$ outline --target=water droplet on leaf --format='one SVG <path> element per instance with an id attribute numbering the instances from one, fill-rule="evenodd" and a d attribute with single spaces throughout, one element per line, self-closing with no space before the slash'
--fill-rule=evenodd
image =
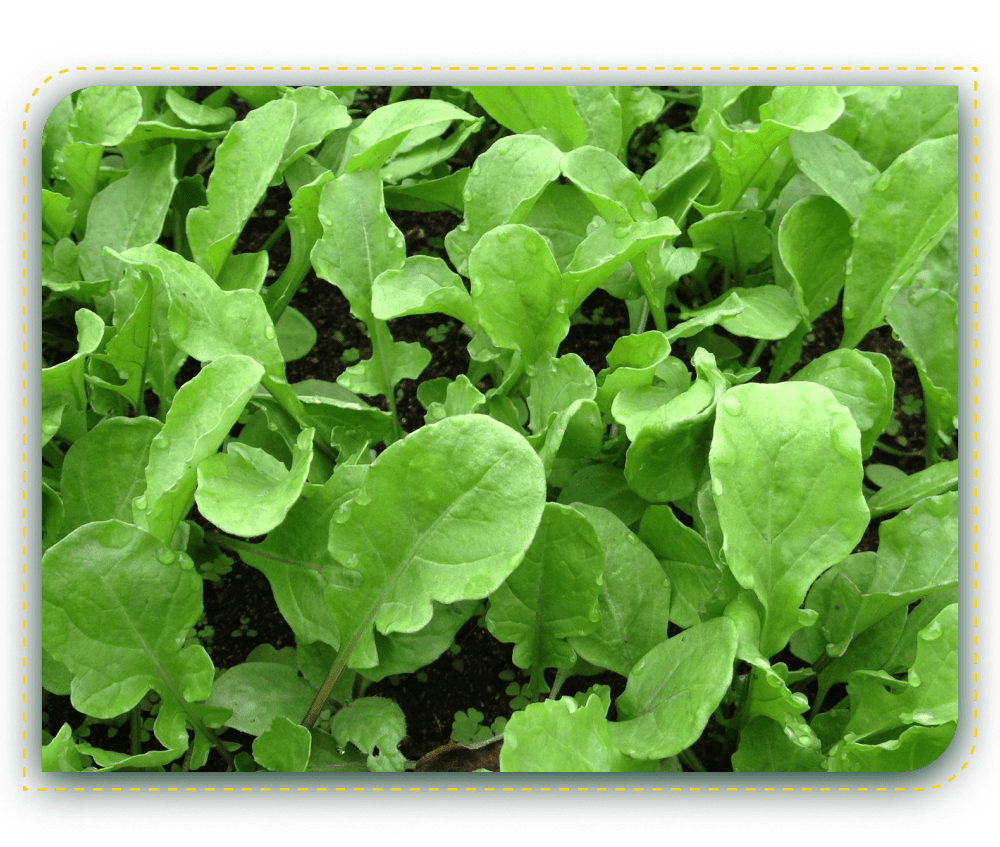
<path id="1" fill-rule="evenodd" d="M 852 318 L 854 314 L 854 308 L 848 305 L 844 305 L 842 310 L 843 318 L 848 319 Z"/>
<path id="2" fill-rule="evenodd" d="M 835 450 L 845 458 L 853 460 L 859 456 L 859 449 L 860 447 L 857 429 L 845 423 L 835 427 L 831 434 L 831 443 Z"/>
<path id="3" fill-rule="evenodd" d="M 628 224 L 620 223 L 616 225 L 614 232 L 615 239 L 622 239 L 626 237 L 630 232 L 630 228 Z"/>
<path id="4" fill-rule="evenodd" d="M 496 234 L 496 239 L 499 243 L 504 244 L 508 242 L 509 236 L 507 232 L 500 232 Z"/>
<path id="5" fill-rule="evenodd" d="M 139 510 L 144 510 L 147 508 L 148 504 L 147 498 L 143 495 L 141 495 L 133 500 L 133 507 Z"/>
<path id="6" fill-rule="evenodd" d="M 934 621 L 919 632 L 919 637 L 925 641 L 933 641 L 940 637 L 943 631 L 941 624 L 937 621 Z"/>
<path id="7" fill-rule="evenodd" d="M 278 426 L 276 422 L 270 420 L 267 424 L 267 429 L 272 432 L 278 431 Z"/>
<path id="8" fill-rule="evenodd" d="M 168 437 L 160 436 L 155 438 L 153 442 L 153 446 L 159 450 L 166 450 L 170 445 L 170 441 Z"/>
<path id="9" fill-rule="evenodd" d="M 264 334 L 267 339 L 272 340 L 276 338 L 276 332 L 273 326 L 267 326 L 264 331 Z"/>
<path id="10" fill-rule="evenodd" d="M 920 677 L 918 673 L 915 669 L 911 668 L 908 673 L 907 680 L 911 686 L 915 687 L 919 687 L 921 683 Z"/>
<path id="11" fill-rule="evenodd" d="M 902 90 L 898 90 L 890 95 L 890 99 L 894 101 L 899 101 L 902 97 Z"/>
<path id="12" fill-rule="evenodd" d="M 713 491 L 716 496 L 722 496 L 724 489 L 722 481 L 717 478 L 712 480 L 712 487 Z"/>
<path id="13" fill-rule="evenodd" d="M 168 548 L 160 548 L 155 552 L 155 557 L 161 564 L 168 565 L 173 563 L 177 558 L 176 552 Z"/>
<path id="14" fill-rule="evenodd" d="M 883 192 L 888 188 L 891 181 L 891 177 L 889 173 L 885 173 L 873 184 L 873 189 L 879 192 Z"/>
<path id="15" fill-rule="evenodd" d="M 742 411 L 742 405 L 739 399 L 727 393 L 722 400 L 722 405 L 726 412 L 735 417 L 740 415 Z"/>

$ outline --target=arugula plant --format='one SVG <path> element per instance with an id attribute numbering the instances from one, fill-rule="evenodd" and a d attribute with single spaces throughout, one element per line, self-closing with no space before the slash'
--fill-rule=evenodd
<path id="1" fill-rule="evenodd" d="M 957 92 L 949 87 L 445 87 L 411 100 L 395 89 L 388 104 L 357 116 L 369 93 L 349 87 L 221 88 L 197 103 L 193 88 L 88 87 L 62 100 L 45 125 L 42 147 L 43 685 L 91 721 L 131 727 L 129 752 L 98 749 L 66 723 L 42 747 L 45 770 L 201 770 L 213 748 L 229 770 L 403 772 L 406 716 L 394 700 L 364 694 L 372 682 L 422 669 L 449 650 L 460 627 L 476 614 L 525 674 L 503 732 L 502 771 L 668 771 L 703 769 L 706 755 L 737 771 L 888 771 L 921 768 L 944 752 L 956 730 L 958 665 Z M 296 647 L 257 649 L 236 666 L 217 670 L 205 648 L 204 580 L 219 580 L 232 564 L 223 551 L 265 574 Z M 317 332 L 290 303 L 309 272 L 343 292 L 372 349 L 334 381 L 288 382 L 285 365 L 313 347 Z M 897 410 L 891 361 L 858 345 L 887 323 L 919 373 L 927 445 L 920 470 L 864 475 Z M 406 433 L 396 412 L 397 384 L 419 379 L 433 356 L 425 345 L 393 339 L 392 320 L 434 314 L 469 350 L 469 374 L 420 384 L 426 424 Z M 631 329 L 608 348 L 600 371 L 560 349 L 580 308 L 598 288 L 627 303 Z M 409 254 L 390 211 L 457 213 L 442 250 Z M 260 251 L 234 250 L 264 195 L 283 185 L 290 210 Z M 838 347 L 803 361 L 808 335 L 832 316 L 844 326 Z M 566 679 L 604 673 L 625 680 L 613 707 L 608 684 L 560 698 Z M 456 741 L 485 741 L 480 711 L 456 714 Z M 287 231 L 291 256 L 272 271 L 273 245 Z M 632 154 L 640 135 L 655 161 L 639 169 Z M 225 734 L 249 733 L 249 750 Z M 678 106 L 690 120 L 666 122 Z"/>

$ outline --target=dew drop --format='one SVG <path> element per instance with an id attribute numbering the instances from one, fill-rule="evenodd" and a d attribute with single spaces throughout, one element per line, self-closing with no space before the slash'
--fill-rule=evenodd
<path id="1" fill-rule="evenodd" d="M 727 393 L 722 400 L 722 405 L 726 412 L 735 417 L 740 415 L 742 411 L 742 405 L 739 399 Z"/>
<path id="2" fill-rule="evenodd" d="M 907 680 L 911 686 L 915 687 L 919 687 L 921 683 L 920 677 L 917 671 L 911 668 L 908 673 Z"/>
<path id="3" fill-rule="evenodd" d="M 935 716 L 933 712 L 927 711 L 915 711 L 912 715 L 912 720 L 914 723 L 927 724 L 932 724 L 935 720 Z"/>
<path id="4" fill-rule="evenodd" d="M 604 583 L 603 575 L 599 575 L 596 580 L 596 584 L 601 587 Z"/>
<path id="5" fill-rule="evenodd" d="M 641 661 L 632 671 L 629 675 L 631 677 L 636 677 L 644 673 L 646 666 L 646 661 Z"/>
<path id="6" fill-rule="evenodd" d="M 139 510 L 144 510 L 147 508 L 148 504 L 147 498 L 143 495 L 141 495 L 133 500 L 133 507 Z"/>
<path id="7" fill-rule="evenodd" d="M 588 616 L 591 622 L 597 623 L 601 621 L 601 615 L 598 609 L 594 607 L 591 611 Z"/>
<path id="8" fill-rule="evenodd" d="M 532 239 L 524 241 L 523 247 L 526 253 L 530 255 L 536 255 L 539 251 L 539 246 L 538 242 Z"/>
<path id="9" fill-rule="evenodd" d="M 917 286 L 910 288 L 907 295 L 908 302 L 914 306 L 919 306 L 933 296 L 933 290 Z"/>
<path id="10" fill-rule="evenodd" d="M 168 565 L 173 563 L 177 558 L 176 552 L 168 548 L 160 548 L 155 552 L 155 557 L 161 564 Z"/>
<path id="11" fill-rule="evenodd" d="M 371 500 L 371 495 L 366 489 L 362 488 L 357 493 L 354 498 L 354 502 L 359 505 L 364 506 L 369 504 Z"/>
<path id="12" fill-rule="evenodd" d="M 154 439 L 153 444 L 154 447 L 159 450 L 166 450 L 170 445 L 170 441 L 168 437 L 161 436 Z"/>
<path id="13" fill-rule="evenodd" d="M 633 87 L 630 93 L 631 99 L 635 101 L 640 101 L 643 99 L 645 92 L 643 87 Z"/>
<path id="14" fill-rule="evenodd" d="M 854 257 L 849 257 L 845 262 L 843 269 L 845 276 L 851 275 L 853 271 L 853 263 L 852 258 Z"/>
<path id="15" fill-rule="evenodd" d="M 656 210 L 655 206 L 651 203 L 647 201 L 642 201 L 641 208 L 644 213 L 649 216 L 654 217 L 656 216 Z"/>
<path id="16" fill-rule="evenodd" d="M 902 90 L 898 90 L 890 95 L 890 99 L 894 101 L 899 101 L 902 97 Z"/>
<path id="17" fill-rule="evenodd" d="M 808 734 L 803 734 L 798 736 L 798 742 L 799 746 L 806 747 L 811 746 L 812 738 Z"/>
<path id="18" fill-rule="evenodd" d="M 273 326 L 267 326 L 264 330 L 264 335 L 267 339 L 272 340 L 276 338 L 276 332 Z"/>
<path id="19" fill-rule="evenodd" d="M 58 431 L 58 424 L 50 422 L 43 425 L 43 433 L 50 436 L 54 434 Z"/>
<path id="20" fill-rule="evenodd" d="M 716 496 L 722 496 L 724 489 L 722 481 L 717 478 L 712 480 L 712 487 L 713 491 Z"/>
<path id="21" fill-rule="evenodd" d="M 509 146 L 502 146 L 498 145 L 496 151 L 498 156 L 506 156 L 509 152 Z"/>
<path id="22" fill-rule="evenodd" d="M 500 232 L 496 234 L 496 239 L 499 243 L 504 244 L 508 242 L 509 236 L 507 232 Z"/>
<path id="23" fill-rule="evenodd" d="M 468 190 L 463 192 L 463 200 L 467 203 L 471 201 L 472 197 L 472 192 Z M 468 229 L 468 227 L 465 228 Z"/>
<path id="24" fill-rule="evenodd" d="M 616 225 L 614 232 L 614 237 L 617 239 L 623 239 L 630 233 L 630 228 L 628 224 L 624 223 L 620 223 Z"/>
<path id="25" fill-rule="evenodd" d="M 462 417 L 453 417 L 448 419 L 452 426 L 458 428 L 462 428 L 465 424 L 465 419 Z"/>
<path id="26" fill-rule="evenodd" d="M 850 226 L 849 233 L 852 238 L 857 238 L 859 234 L 860 230 L 859 222 L 856 219 L 853 224 Z"/>
<path id="27" fill-rule="evenodd" d="M 847 459 L 856 460 L 859 454 L 859 447 L 856 428 L 845 423 L 834 428 L 831 434 L 831 441 L 832 445 L 837 452 Z"/>
<path id="28" fill-rule="evenodd" d="M 338 510 L 333 517 L 334 522 L 338 524 L 343 524 L 350 518 L 350 508 L 349 504 L 345 503 Z"/>
<path id="29" fill-rule="evenodd" d="M 937 621 L 934 621 L 919 632 L 919 637 L 925 641 L 933 641 L 940 637 L 943 631 L 941 624 Z"/>
<path id="30" fill-rule="evenodd" d="M 183 570 L 193 570 L 195 565 L 193 559 L 189 556 L 185 554 L 180 554 L 180 568 Z"/>
<path id="31" fill-rule="evenodd" d="M 278 431 L 278 426 L 276 422 L 270 420 L 267 424 L 267 429 L 272 432 Z"/>
<path id="32" fill-rule="evenodd" d="M 891 181 L 891 175 L 885 172 L 873 185 L 873 189 L 879 192 L 883 192 L 888 188 Z"/>
<path id="33" fill-rule="evenodd" d="M 560 300 L 556 303 L 554 307 L 556 312 L 560 314 L 565 314 L 567 307 L 565 301 Z"/>
<path id="34" fill-rule="evenodd" d="M 639 543 L 639 538 L 634 534 L 630 533 L 628 536 L 628 542 L 634 546 Z"/>
<path id="35" fill-rule="evenodd" d="M 844 305 L 842 310 L 843 318 L 848 319 L 852 318 L 854 314 L 854 308 L 848 305 Z"/>

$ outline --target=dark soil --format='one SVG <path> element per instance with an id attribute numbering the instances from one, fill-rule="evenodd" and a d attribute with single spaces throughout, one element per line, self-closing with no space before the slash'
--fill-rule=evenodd
<path id="1" fill-rule="evenodd" d="M 484 714 L 484 726 L 513 713 L 502 672 L 514 672 L 516 681 L 528 680 L 511 662 L 512 646 L 496 641 L 475 616 L 457 633 L 458 655 L 447 652 L 420 673 L 386 679 L 367 688 L 365 695 L 381 695 L 396 700 L 407 718 L 407 736 L 400 749 L 412 762 L 448 741 L 455 712 L 475 708 Z M 232 570 L 217 583 L 205 582 L 204 613 L 214 629 L 214 638 L 204 642 L 219 670 L 240 664 L 257 645 L 295 646 L 294 635 L 278 610 L 266 577 L 236 558 Z M 290 304 L 311 320 L 319 339 L 309 355 L 286 366 L 289 383 L 315 378 L 332 382 L 356 359 L 350 355 L 355 349 L 363 360 L 371 355 L 371 344 L 338 288 L 309 272 Z M 923 413 L 907 414 L 901 400 L 908 396 L 921 401 L 922 391 L 915 368 L 887 326 L 869 333 L 858 348 L 884 353 L 892 363 L 896 382 L 895 407 L 899 430 L 892 438 L 882 437 L 913 455 L 901 456 L 876 450 L 871 461 L 893 464 L 910 473 L 924 467 Z M 606 367 L 605 356 L 619 336 L 630 331 L 626 304 L 599 289 L 585 302 L 582 313 L 590 321 L 574 325 L 558 353 L 577 353 L 596 371 Z M 405 317 L 389 323 L 394 339 L 420 343 L 432 352 L 432 361 L 419 380 L 468 374 L 469 360 L 465 339 L 446 315 Z M 408 255 L 426 252 L 446 258 L 441 241 L 461 220 L 448 212 L 418 213 L 389 210 L 390 217 L 405 236 Z M 271 189 L 246 228 L 233 252 L 258 251 L 288 212 L 289 192 L 282 184 Z M 819 319 L 804 350 L 801 365 L 838 346 L 843 330 L 838 306 Z M 403 428 L 409 433 L 423 425 L 424 410 L 416 398 L 417 381 L 407 379 L 399 386 L 398 413 Z M 646 128 L 631 150 L 640 171 L 650 143 L 665 126 L 680 126 L 689 121 L 693 111 L 678 103 L 656 127 Z M 53 733 L 66 721 L 76 727 L 80 719 L 67 698 L 47 694 L 44 708 L 49 718 L 45 723 Z M 598 683 L 610 685 L 613 699 L 624 691 L 625 678 L 610 672 L 597 677 L 569 677 L 560 694 L 572 694 Z M 93 725 L 90 742 L 106 749 L 127 750 L 127 727 L 111 738 L 104 724 Z M 270 248 L 268 280 L 275 280 L 288 261 L 290 246 L 287 233 Z M 732 770 L 728 760 L 713 760 L 713 745 L 707 741 L 693 750 L 709 770 Z M 373 90 L 363 103 L 363 113 L 387 101 L 389 89 Z M 876 549 L 877 525 L 874 521 L 857 549 Z M 773 351 L 770 345 L 761 355 L 759 381 L 766 380 Z M 253 738 L 228 729 L 223 738 L 244 741 L 243 748 L 249 751 Z M 730 337 L 747 355 L 754 346 L 753 340 Z M 199 365 L 190 360 L 177 383 L 193 376 Z M 214 750 L 206 769 L 225 769 Z M 790 654 L 776 657 L 794 667 L 802 664 Z M 426 96 L 430 89 L 411 89 L 403 96 Z M 365 398 L 374 405 L 386 410 L 386 398 Z M 441 329 L 443 340 L 432 339 L 427 331 Z"/>

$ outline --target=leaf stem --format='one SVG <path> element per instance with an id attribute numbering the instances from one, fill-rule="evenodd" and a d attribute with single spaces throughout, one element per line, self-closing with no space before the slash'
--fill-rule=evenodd
<path id="1" fill-rule="evenodd" d="M 766 339 L 759 339 L 756 344 L 746 364 L 747 369 L 755 366 L 762 353 L 765 348 L 767 341 Z"/>
<path id="2" fill-rule="evenodd" d="M 706 769 L 691 749 L 690 747 L 677 754 L 679 759 L 692 770 L 699 772 L 706 772 Z"/>
<path id="3" fill-rule="evenodd" d="M 921 451 L 902 451 L 887 444 L 880 439 L 877 439 L 874 445 L 876 448 L 888 454 L 902 457 L 912 457 L 921 455 Z"/>
<path id="4" fill-rule="evenodd" d="M 557 668 L 556 676 L 547 699 L 555 699 L 558 695 L 561 688 L 570 674 L 569 670 L 561 668 Z"/>
<path id="5" fill-rule="evenodd" d="M 275 230 L 266 240 L 259 250 L 263 251 L 267 251 L 287 232 L 288 228 L 287 220 L 283 219 L 280 225 Z"/>
<path id="6" fill-rule="evenodd" d="M 141 731 L 142 727 L 141 722 L 140 708 L 138 704 L 130 711 L 130 755 L 135 756 L 141 754 Z"/>

